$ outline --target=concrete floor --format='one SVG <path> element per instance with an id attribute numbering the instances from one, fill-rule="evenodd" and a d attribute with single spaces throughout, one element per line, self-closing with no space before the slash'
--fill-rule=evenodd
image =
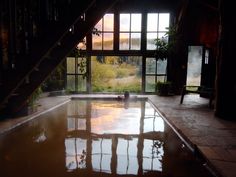
<path id="1" fill-rule="evenodd" d="M 162 97 L 154 95 L 146 95 L 143 97 L 148 97 L 150 102 L 159 110 L 166 119 L 183 138 L 199 153 L 203 155 L 208 161 L 208 165 L 217 171 L 218 176 L 227 177 L 236 177 L 236 122 L 222 120 L 214 116 L 214 110 L 208 107 L 208 100 L 197 95 L 186 95 L 183 104 L 179 104 L 180 100 L 180 96 L 174 96 Z M 38 111 L 28 116 L 4 120 L 0 121 L 0 134 L 2 134 L 33 119 L 42 114 L 69 101 L 70 101 L 70 96 L 58 96 L 56 97 L 44 97 L 39 100 L 39 105 Z M 78 97 L 117 97 L 117 95 L 71 95 Z"/>

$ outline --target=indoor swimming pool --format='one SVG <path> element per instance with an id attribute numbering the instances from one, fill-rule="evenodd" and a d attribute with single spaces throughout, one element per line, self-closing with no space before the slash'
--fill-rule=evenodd
<path id="1" fill-rule="evenodd" d="M 2 177 L 48 177 L 109 176 L 113 177 L 120 176 L 144 176 L 167 177 L 211 177 L 213 176 L 206 167 L 205 162 L 195 156 L 181 139 L 169 125 L 158 111 L 145 99 L 140 99 L 128 101 L 119 101 L 112 99 L 74 99 L 69 102 L 51 111 L 46 113 L 31 121 L 0 136 L 0 173 Z"/>

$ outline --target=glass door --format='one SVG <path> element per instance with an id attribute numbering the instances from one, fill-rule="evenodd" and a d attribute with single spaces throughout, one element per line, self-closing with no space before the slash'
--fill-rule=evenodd
<path id="1" fill-rule="evenodd" d="M 188 55 L 187 72 L 187 76 L 186 85 L 191 86 L 200 86 L 201 84 L 201 80 L 202 66 L 203 50 L 203 46 L 189 46 L 188 49 Z"/>

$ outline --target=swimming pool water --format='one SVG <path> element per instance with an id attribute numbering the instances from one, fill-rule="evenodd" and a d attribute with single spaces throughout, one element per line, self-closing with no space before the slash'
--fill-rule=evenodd
<path id="1" fill-rule="evenodd" d="M 110 100 L 73 100 L 68 103 L 57 108 L 20 127 L 15 129 L 8 133 L 0 136 L 0 173 L 2 177 L 47 177 L 102 176 L 124 176 L 189 177 L 209 177 L 213 176 L 203 165 L 201 161 L 195 156 L 190 151 L 167 123 L 163 119 L 159 112 L 146 100 L 129 101 L 129 102 Z"/>

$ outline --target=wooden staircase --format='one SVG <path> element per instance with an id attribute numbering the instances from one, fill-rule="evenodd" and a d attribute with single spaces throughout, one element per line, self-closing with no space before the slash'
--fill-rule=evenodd
<path id="1" fill-rule="evenodd" d="M 16 68 L 6 73 L 1 85 L 0 106 L 0 112 L 2 115 L 9 114 L 13 115 L 20 111 L 26 104 L 28 99 L 34 91 L 56 67 L 68 54 L 77 44 L 78 42 L 82 40 L 87 33 L 91 31 L 95 24 L 101 19 L 108 9 L 112 7 L 116 2 L 116 0 L 79 0 L 81 1 L 72 0 L 70 7 L 65 8 L 65 11 L 61 12 L 62 15 L 59 21 L 44 25 L 44 35 L 38 39 L 32 42 L 30 52 L 26 55 L 20 58 L 17 58 Z"/>

